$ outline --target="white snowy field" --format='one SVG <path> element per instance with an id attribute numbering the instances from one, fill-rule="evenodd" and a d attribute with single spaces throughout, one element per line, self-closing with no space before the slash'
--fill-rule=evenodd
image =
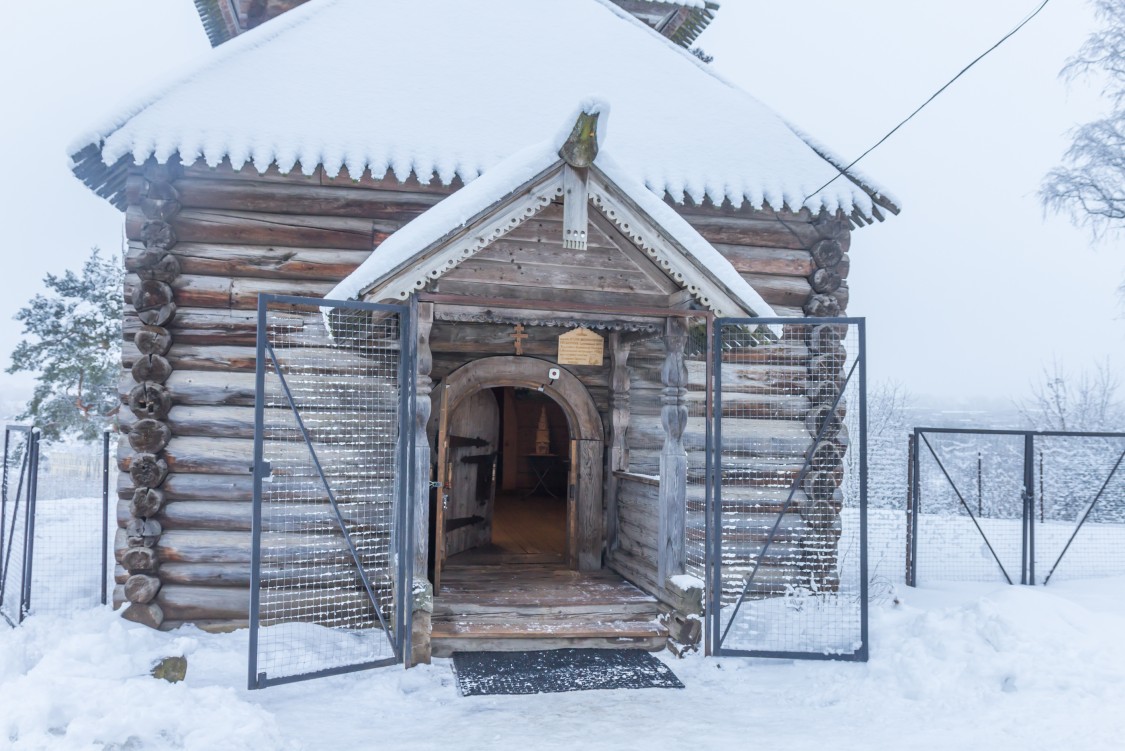
<path id="1" fill-rule="evenodd" d="M 164 634 L 127 623 L 106 608 L 93 608 L 66 616 L 33 616 L 19 629 L 0 629 L 0 746 L 13 749 L 345 749 L 392 748 L 645 748 L 930 749 L 1117 749 L 1125 737 L 1125 577 L 1029 587 L 964 584 L 898 592 L 899 601 L 872 606 L 870 663 L 780 662 L 661 655 L 686 685 L 685 690 L 601 691 L 531 696 L 459 697 L 448 660 L 406 671 L 390 668 L 249 692 L 244 689 L 247 634 L 209 635 L 190 627 Z M 183 654 L 188 658 L 188 680 L 174 686 L 147 676 L 149 665 L 160 657 Z"/>

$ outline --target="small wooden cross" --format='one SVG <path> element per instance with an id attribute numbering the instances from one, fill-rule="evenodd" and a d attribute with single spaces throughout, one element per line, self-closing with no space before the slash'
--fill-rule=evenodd
<path id="1" fill-rule="evenodd" d="M 510 336 L 515 340 L 515 355 L 523 355 L 523 340 L 530 336 L 525 333 L 522 324 L 516 324 L 514 331 Z"/>

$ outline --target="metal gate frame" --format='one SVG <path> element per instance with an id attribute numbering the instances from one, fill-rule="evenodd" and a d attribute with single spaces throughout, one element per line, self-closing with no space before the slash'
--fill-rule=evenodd
<path id="1" fill-rule="evenodd" d="M 993 429 L 915 427 L 911 438 L 908 539 L 907 586 L 917 587 L 918 536 L 921 490 L 920 463 L 923 443 L 970 518 L 1008 584 L 1015 584 L 1012 576 L 1007 571 L 966 500 L 928 440 L 926 434 L 990 435 L 998 436 L 1024 436 L 1023 469 L 1023 487 L 1021 492 L 1022 532 L 1020 584 L 1036 586 L 1034 517 L 1036 500 L 1034 454 L 1036 437 L 1114 438 L 1125 439 L 1125 433 L 1113 432 L 1049 431 Z M 1047 584 L 1125 459 L 1125 450 L 1123 450 L 1096 494 L 1088 505 L 1042 583 Z"/>
<path id="2" fill-rule="evenodd" d="M 869 656 L 867 524 L 867 480 L 866 330 L 864 317 L 810 318 L 716 318 L 709 347 L 712 353 L 710 394 L 711 412 L 707 427 L 707 536 L 707 625 L 708 647 L 710 655 L 794 659 L 852 661 L 867 661 Z M 738 649 L 724 647 L 723 643 L 734 621 L 733 614 L 726 631 L 721 631 L 722 547 L 722 478 L 721 474 L 722 432 L 722 333 L 724 328 L 736 326 L 814 326 L 822 324 L 856 326 L 859 352 L 831 409 L 834 413 L 858 369 L 859 409 L 859 472 L 860 646 L 852 653 L 833 653 Z M 810 469 L 815 448 L 824 435 L 827 421 L 810 445 L 801 470 L 789 489 L 787 499 L 754 562 L 754 567 L 743 588 L 735 613 L 745 600 L 762 559 L 776 536 L 783 517 L 790 510 L 796 493 Z"/>
<path id="3" fill-rule="evenodd" d="M 37 478 L 40 434 L 33 426 L 9 425 L 5 427 L 4 462 L 0 500 L 0 615 L 13 627 L 22 623 L 30 610 Z M 23 443 L 24 448 L 15 498 L 9 503 L 9 470 L 7 462 L 12 448 L 11 439 L 14 432 L 27 435 Z M 23 538 L 22 555 L 15 563 L 20 567 L 19 589 L 14 622 L 5 609 L 12 601 L 12 593 L 7 591 L 7 581 L 12 563 L 12 550 L 18 535 Z M 21 499 L 25 507 L 22 529 L 16 529 Z M 5 528 L 11 502 L 11 523 Z"/>
<path id="4" fill-rule="evenodd" d="M 283 295 L 259 294 L 256 345 L 253 483 L 252 546 L 248 686 L 250 690 L 403 663 L 411 650 L 411 629 L 406 617 L 412 606 L 414 501 L 413 497 L 414 433 L 416 408 L 417 300 L 414 296 L 409 304 L 397 305 Z M 268 313 L 270 304 L 287 304 L 328 309 L 343 309 L 390 312 L 396 314 L 400 323 L 399 394 L 399 472 L 395 480 L 396 493 L 401 500 L 396 510 L 394 537 L 398 561 L 398 571 L 395 577 L 396 598 L 394 630 L 387 628 L 372 587 L 335 500 L 335 495 L 318 458 L 268 335 Z M 393 657 L 353 665 L 330 668 L 297 675 L 272 678 L 258 673 L 257 654 L 260 623 L 260 583 L 263 481 L 270 477 L 269 463 L 263 460 L 266 357 L 273 361 L 274 369 L 326 491 L 336 520 L 375 612 L 392 649 Z"/>

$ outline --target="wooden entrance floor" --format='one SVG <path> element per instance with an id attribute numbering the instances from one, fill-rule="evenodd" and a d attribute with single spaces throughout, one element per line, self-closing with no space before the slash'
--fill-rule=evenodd
<path id="1" fill-rule="evenodd" d="M 499 565 L 450 565 L 443 570 L 441 593 L 434 598 L 431 643 L 434 656 L 448 656 L 455 651 L 504 651 L 553 649 L 574 647 L 664 649 L 668 631 L 657 622 L 658 602 L 611 571 L 581 572 L 570 570 L 557 563 L 522 563 Z"/>

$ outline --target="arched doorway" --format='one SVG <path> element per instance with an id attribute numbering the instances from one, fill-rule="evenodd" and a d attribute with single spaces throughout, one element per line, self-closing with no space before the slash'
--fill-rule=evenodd
<path id="1" fill-rule="evenodd" d="M 570 445 L 567 450 L 569 473 L 566 521 L 567 561 L 571 567 L 583 571 L 593 571 L 601 568 L 604 542 L 602 512 L 604 435 L 601 418 L 591 395 L 576 376 L 550 362 L 530 357 L 504 356 L 483 358 L 466 364 L 446 377 L 436 391 L 438 406 L 437 453 L 439 476 L 443 480 L 454 471 L 447 461 L 449 454 L 450 417 L 464 414 L 461 409 L 488 402 L 479 395 L 493 389 L 511 387 L 530 390 L 549 398 L 562 409 L 569 427 Z M 435 526 L 444 532 L 435 538 L 435 586 L 440 587 L 440 572 L 445 556 L 446 539 L 444 506 L 436 513 Z M 551 378 L 552 371 L 557 371 L 557 378 Z"/>

